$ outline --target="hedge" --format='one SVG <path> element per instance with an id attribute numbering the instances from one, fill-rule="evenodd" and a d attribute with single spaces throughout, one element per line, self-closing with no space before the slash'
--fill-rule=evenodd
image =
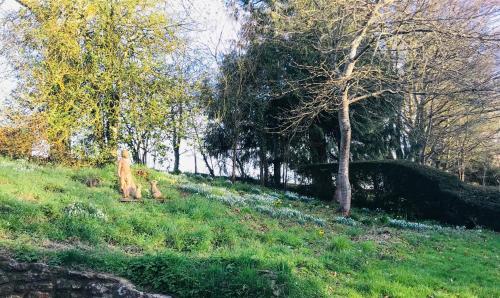
<path id="1" fill-rule="evenodd" d="M 353 205 L 359 207 L 379 208 L 412 218 L 437 220 L 444 223 L 469 227 L 481 226 L 500 231 L 500 192 L 497 188 L 476 186 L 463 183 L 456 177 L 448 173 L 429 167 L 405 161 L 386 160 L 388 161 L 369 161 L 351 162 L 350 167 L 350 176 L 353 192 Z M 315 164 L 301 168 L 304 175 L 320 169 L 327 169 L 336 174 L 337 164 Z M 309 192 L 315 192 L 313 187 Z"/>

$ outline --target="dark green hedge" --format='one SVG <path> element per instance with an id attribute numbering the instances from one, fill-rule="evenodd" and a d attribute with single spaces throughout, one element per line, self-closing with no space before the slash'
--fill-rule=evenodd
<path id="1" fill-rule="evenodd" d="M 468 227 L 481 226 L 500 231 L 500 191 L 492 187 L 481 187 L 463 183 L 453 175 L 433 168 L 416 164 L 411 162 L 387 160 L 388 161 L 372 161 L 352 162 L 350 166 L 350 177 L 353 190 L 353 205 L 360 207 L 379 208 L 406 216 L 410 218 L 431 219 L 454 225 L 464 225 Z M 322 164 L 305 167 L 305 173 L 322 168 L 329 169 L 332 173 L 336 172 L 336 164 Z"/>

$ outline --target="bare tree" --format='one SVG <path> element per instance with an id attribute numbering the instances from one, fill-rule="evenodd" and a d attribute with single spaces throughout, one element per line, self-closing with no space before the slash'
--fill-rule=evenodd
<path id="1" fill-rule="evenodd" d="M 291 92 L 300 89 L 307 90 L 301 105 L 291 111 L 285 129 L 295 129 L 308 124 L 321 113 L 337 111 L 340 130 L 340 143 L 339 150 L 336 197 L 340 203 L 343 215 L 349 215 L 351 200 L 351 189 L 349 181 L 349 167 L 351 134 L 350 105 L 371 98 L 383 97 L 390 93 L 398 93 L 420 101 L 421 87 L 412 90 L 408 88 L 409 76 L 426 84 L 427 70 L 419 64 L 419 71 L 409 71 L 407 66 L 413 53 L 420 48 L 464 40 L 474 40 L 482 44 L 498 42 L 498 35 L 488 30 L 485 20 L 496 13 L 494 3 L 478 1 L 466 2 L 457 0 L 441 1 L 407 0 L 379 0 L 375 1 L 361 0 L 295 0 L 287 2 L 277 11 L 276 26 L 280 28 L 280 37 L 286 41 L 293 40 L 306 41 L 312 45 L 303 51 L 315 51 L 320 53 L 316 59 L 305 65 L 301 64 L 294 65 L 309 74 L 301 80 L 289 82 Z M 419 40 L 424 43 L 429 35 L 434 44 L 425 43 L 416 48 L 407 40 Z M 467 71 L 460 62 L 456 62 L 462 67 L 456 75 Z M 457 92 L 460 90 L 448 88 L 445 93 Z M 439 51 L 447 53 L 447 47 L 440 47 Z M 437 67 L 436 72 L 443 71 Z"/>

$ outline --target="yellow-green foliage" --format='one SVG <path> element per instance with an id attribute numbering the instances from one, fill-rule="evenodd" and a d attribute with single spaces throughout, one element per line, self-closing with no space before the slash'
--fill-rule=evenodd
<path id="1" fill-rule="evenodd" d="M 153 9 L 164 2 L 157 0 L 121 0 L 117 1 L 99 0 L 78 0 L 36 1 L 28 1 L 15 20 L 14 25 L 9 28 L 17 54 L 13 62 L 20 73 L 19 89 L 24 106 L 44 116 L 48 124 L 47 136 L 51 144 L 61 144 L 60 149 L 67 153 L 71 145 L 71 154 L 79 156 L 101 156 L 105 159 L 117 149 L 118 140 L 128 142 L 144 133 L 156 133 L 164 129 L 166 116 L 170 111 L 169 106 L 185 92 L 182 79 L 169 76 L 166 62 L 181 44 L 174 31 L 170 20 L 164 10 Z M 74 140 L 82 142 L 80 149 Z"/>

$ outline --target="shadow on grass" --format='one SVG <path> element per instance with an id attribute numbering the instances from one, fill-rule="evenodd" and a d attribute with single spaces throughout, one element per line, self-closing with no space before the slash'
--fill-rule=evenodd
<path id="1" fill-rule="evenodd" d="M 119 253 L 99 253 L 73 249 L 42 254 L 32 251 L 17 251 L 16 258 L 21 261 L 44 261 L 50 264 L 70 267 L 82 270 L 88 269 L 112 273 L 128 279 L 143 291 L 168 294 L 178 297 L 319 297 L 325 297 L 324 290 L 318 282 L 313 279 L 302 278 L 294 274 L 287 263 L 273 260 L 261 260 L 245 255 L 234 257 L 195 257 L 180 253 L 168 252 L 138 256 L 129 256 Z"/>

